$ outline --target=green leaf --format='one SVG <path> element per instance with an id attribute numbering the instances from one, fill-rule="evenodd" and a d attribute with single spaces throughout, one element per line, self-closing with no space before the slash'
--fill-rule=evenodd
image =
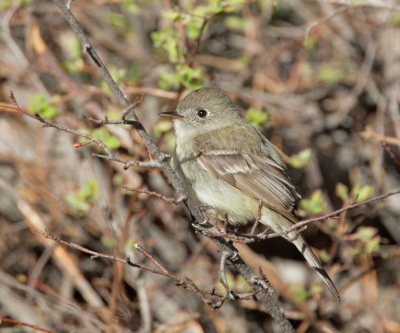
<path id="1" fill-rule="evenodd" d="M 154 126 L 153 131 L 153 133 L 156 138 L 160 137 L 163 133 L 170 131 L 172 128 L 172 124 L 170 121 L 166 120 L 161 120 Z"/>
<path id="2" fill-rule="evenodd" d="M 120 145 L 119 139 L 114 136 L 104 127 L 101 127 L 96 129 L 91 132 L 92 135 L 103 143 L 110 149 L 112 150 L 117 149 L 121 146 Z"/>
<path id="3" fill-rule="evenodd" d="M 79 189 L 78 194 L 78 198 L 79 198 L 84 201 L 88 202 L 92 202 L 96 200 L 98 195 L 98 183 L 94 180 L 89 180 Z"/>
<path id="4" fill-rule="evenodd" d="M 357 245 L 353 250 L 353 255 L 359 255 L 365 253 L 370 255 L 378 253 L 380 249 L 380 245 L 383 239 L 379 236 L 377 228 L 362 226 L 357 229 L 356 234 L 357 238 L 360 240 L 361 244 Z"/>
<path id="5" fill-rule="evenodd" d="M 293 167 L 299 169 L 303 168 L 307 166 L 311 160 L 311 155 L 312 157 L 311 150 L 312 149 L 307 148 L 294 155 L 291 156 L 289 161 L 288 163 Z"/>
<path id="6" fill-rule="evenodd" d="M 178 90 L 180 87 L 180 81 L 178 75 L 175 73 L 171 73 L 166 70 L 161 70 L 159 83 L 159 87 L 165 90 Z"/>
<path id="7" fill-rule="evenodd" d="M 321 260 L 325 263 L 329 262 L 331 259 L 331 255 L 327 252 L 325 250 L 321 250 L 320 252 L 320 256 Z"/>
<path id="8" fill-rule="evenodd" d="M 123 0 L 122 4 L 122 8 L 130 12 L 135 15 L 140 14 L 141 10 L 140 6 L 137 4 L 135 4 L 133 0 Z"/>
<path id="9" fill-rule="evenodd" d="M 270 115 L 266 109 L 258 109 L 250 107 L 246 112 L 246 120 L 255 127 L 259 129 L 265 128 L 267 124 L 270 119 Z"/>
<path id="10" fill-rule="evenodd" d="M 244 30 L 245 26 L 245 21 L 242 17 L 234 16 L 227 16 L 229 17 L 225 18 L 224 23 L 227 28 L 232 30 L 235 31 L 241 32 Z"/>
<path id="11" fill-rule="evenodd" d="M 83 201 L 74 193 L 75 194 L 69 194 L 64 197 L 64 199 L 69 209 L 69 213 L 75 217 L 75 218 L 79 218 L 83 216 L 85 212 L 86 212 L 90 209 L 90 205 L 87 202 Z"/>
<path id="12" fill-rule="evenodd" d="M 101 241 L 104 246 L 110 250 L 113 250 L 118 248 L 119 242 L 114 238 L 103 236 L 105 237 L 102 237 Z"/>
<path id="13" fill-rule="evenodd" d="M 306 39 L 303 45 L 303 46 L 307 51 L 311 51 L 315 49 L 316 45 L 316 39 L 314 37 L 310 36 L 308 36 L 307 41 Z"/>
<path id="14" fill-rule="evenodd" d="M 166 144 L 166 148 L 162 149 L 167 153 L 171 153 L 174 151 L 176 143 L 176 139 L 174 134 L 171 132 L 167 132 L 164 136 L 164 141 Z"/>
<path id="15" fill-rule="evenodd" d="M 375 192 L 374 188 L 370 185 L 366 185 L 362 187 L 358 186 L 353 188 L 351 192 L 352 192 L 354 198 L 356 198 L 356 202 L 359 203 L 369 199 L 373 196 Z"/>
<path id="16" fill-rule="evenodd" d="M 182 17 L 182 13 L 178 12 L 180 11 L 172 10 L 169 10 L 165 11 L 161 14 L 162 16 L 163 17 L 174 22 L 179 21 Z"/>
<path id="17" fill-rule="evenodd" d="M 301 200 L 300 203 L 300 208 L 307 214 L 315 215 L 316 214 L 320 214 L 324 212 L 325 208 L 325 203 L 323 197 L 322 191 L 318 189 L 311 194 L 310 198 L 306 198 Z"/>
<path id="18" fill-rule="evenodd" d="M 51 101 L 46 100 L 46 99 L 43 95 L 39 94 L 32 96 L 29 97 L 29 100 L 28 111 L 34 114 L 39 114 L 41 117 L 50 119 L 54 118 L 58 115 L 58 111 L 57 110 L 53 105 L 53 103 L 59 99 L 59 96 L 54 96 Z"/>
<path id="19" fill-rule="evenodd" d="M 381 238 L 380 236 L 377 236 L 375 237 L 366 243 L 366 252 L 369 254 L 375 254 L 379 252 L 380 248 Z"/>
<path id="20" fill-rule="evenodd" d="M 394 12 L 392 13 L 391 14 L 390 21 L 392 25 L 396 27 L 400 27 L 400 12 Z"/>
<path id="21" fill-rule="evenodd" d="M 205 21 L 203 18 L 197 17 L 192 17 L 188 20 L 187 25 L 187 33 L 189 38 L 193 40 L 194 40 L 200 37 L 201 30 Z"/>
<path id="22" fill-rule="evenodd" d="M 204 86 L 204 75 L 203 71 L 200 67 L 198 68 L 193 68 L 185 64 L 186 65 L 177 65 L 176 68 L 177 76 L 180 83 L 186 88 L 190 90 L 195 90 L 200 88 Z"/>
<path id="23" fill-rule="evenodd" d="M 335 192 L 338 197 L 343 201 L 347 200 L 349 197 L 349 190 L 347 186 L 341 183 L 337 183 L 336 185 Z"/>
<path id="24" fill-rule="evenodd" d="M 328 84 L 332 84 L 337 82 L 341 80 L 341 79 L 345 77 L 345 73 L 342 69 L 338 68 L 335 67 L 330 64 L 326 63 L 323 63 L 320 67 L 318 73 L 318 79 Z"/>
<path id="25" fill-rule="evenodd" d="M 169 29 L 164 29 L 161 31 L 156 31 L 151 34 L 151 38 L 155 47 L 160 49 L 167 53 L 170 63 L 178 63 L 181 57 L 179 52 L 180 46 L 178 40 L 178 33 Z"/>
<path id="26" fill-rule="evenodd" d="M 112 25 L 119 28 L 126 29 L 128 26 L 128 24 L 125 16 L 119 13 L 113 12 L 112 12 L 108 14 L 108 22 Z"/>
<path id="27" fill-rule="evenodd" d="M 110 109 L 112 110 L 107 111 L 106 115 L 107 119 L 112 120 L 118 120 L 122 117 L 121 116 L 120 112 L 114 109 Z"/>
<path id="28" fill-rule="evenodd" d="M 74 217 L 79 218 L 83 216 L 90 208 L 90 204 L 96 200 L 98 196 L 98 183 L 94 180 L 89 180 L 84 184 L 76 191 L 65 196 L 64 200 L 69 208 L 69 211 Z"/>
<path id="29" fill-rule="evenodd" d="M 376 235 L 378 231 L 376 228 L 362 226 L 357 229 L 357 235 L 360 240 L 365 243 L 369 241 Z"/>
<path id="30" fill-rule="evenodd" d="M 308 295 L 308 293 L 302 284 L 298 283 L 295 284 L 291 286 L 291 290 L 293 293 L 296 299 L 296 301 L 300 303 L 305 301 L 307 299 Z"/>

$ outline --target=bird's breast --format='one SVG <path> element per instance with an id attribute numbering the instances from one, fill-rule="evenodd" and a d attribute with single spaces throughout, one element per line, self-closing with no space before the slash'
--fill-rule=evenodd
<path id="1" fill-rule="evenodd" d="M 253 219 L 257 216 L 258 208 L 258 202 L 243 192 L 223 181 L 215 177 L 202 167 L 198 161 L 198 157 L 183 147 L 177 146 L 175 158 L 177 159 L 174 163 L 176 169 L 183 175 L 186 186 L 191 186 L 189 191 L 196 196 L 194 199 L 199 202 L 204 206 L 213 208 L 206 212 L 215 218 L 224 219 L 227 214 L 231 224 L 243 224 Z"/>

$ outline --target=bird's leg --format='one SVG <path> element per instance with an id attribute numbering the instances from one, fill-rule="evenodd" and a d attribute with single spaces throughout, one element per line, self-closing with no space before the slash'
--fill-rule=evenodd
<path id="1" fill-rule="evenodd" d="M 227 232 L 228 231 L 229 223 L 229 219 L 228 214 L 225 214 L 223 223 L 224 227 L 224 232 Z"/>
<path id="2" fill-rule="evenodd" d="M 200 206 L 199 208 L 202 213 L 205 213 L 209 210 L 213 208 L 210 206 Z"/>
<path id="3" fill-rule="evenodd" d="M 255 231 L 257 227 L 260 222 L 262 215 L 262 208 L 263 206 L 261 201 L 260 201 L 258 206 L 258 210 L 256 219 L 253 226 L 251 230 L 251 235 L 255 235 Z"/>
<path id="4" fill-rule="evenodd" d="M 211 209 L 211 207 L 209 206 L 200 206 L 202 207 L 198 207 L 198 208 L 205 218 L 203 221 L 200 221 L 196 220 L 192 213 L 191 213 L 189 209 L 190 215 L 190 220 L 193 227 L 199 226 L 203 226 L 208 224 L 209 222 L 209 218 L 208 220 L 207 214 L 205 214 L 207 210 Z"/>
<path id="5" fill-rule="evenodd" d="M 225 289 L 225 294 L 221 300 L 221 304 L 218 306 L 222 306 L 223 302 L 227 299 L 228 299 L 232 300 L 237 298 L 237 297 L 233 291 L 229 288 L 228 282 L 226 277 L 226 273 L 225 269 L 227 260 L 234 260 L 233 256 L 234 257 L 238 256 L 236 251 L 232 257 L 231 253 L 227 251 L 223 251 L 221 257 L 219 272 L 219 280 L 222 285 Z"/>

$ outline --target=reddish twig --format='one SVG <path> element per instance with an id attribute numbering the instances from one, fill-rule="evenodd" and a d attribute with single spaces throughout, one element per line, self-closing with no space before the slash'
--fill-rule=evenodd
<path id="1" fill-rule="evenodd" d="M 209 291 L 200 289 L 191 279 L 178 277 L 164 268 L 158 261 L 141 246 L 135 243 L 135 248 L 156 265 L 158 269 L 154 269 L 142 264 L 132 262 L 129 256 L 125 259 L 112 255 L 106 254 L 91 250 L 75 243 L 62 240 L 60 238 L 49 232 L 46 231 L 41 233 L 45 238 L 50 239 L 56 242 L 90 255 L 91 255 L 91 259 L 103 258 L 118 262 L 155 274 L 164 276 L 173 280 L 177 286 L 181 286 L 186 290 L 193 292 L 199 296 L 204 302 L 214 308 L 216 303 L 205 297 L 208 296 L 215 296 L 222 299 L 225 295 L 214 290 Z M 239 294 L 237 299 L 244 300 L 252 299 L 255 294 Z"/>
<path id="2" fill-rule="evenodd" d="M 142 246 L 138 244 L 134 244 L 134 247 L 141 253 L 146 257 L 152 261 L 160 270 L 166 274 L 168 274 L 168 272 L 156 259 L 156 258 L 146 251 Z"/>
<path id="3" fill-rule="evenodd" d="M 400 159 L 396 157 L 392 150 L 391 149 L 386 141 L 382 140 L 381 143 L 382 146 L 386 151 L 389 155 L 392 160 L 399 166 L 400 166 Z"/>
<path id="4" fill-rule="evenodd" d="M 9 318 L 5 317 L 0 317 L 0 325 L 3 323 L 10 324 L 10 326 L 22 326 L 30 328 L 36 330 L 34 331 L 38 331 L 46 333 L 54 333 L 53 331 L 47 330 L 39 327 L 35 325 L 30 324 Z"/>

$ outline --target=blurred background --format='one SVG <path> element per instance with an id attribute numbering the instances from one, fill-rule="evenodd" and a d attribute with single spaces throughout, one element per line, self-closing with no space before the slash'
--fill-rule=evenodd
<path id="1" fill-rule="evenodd" d="M 219 289 L 218 269 L 220 255 L 213 241 L 195 234 L 185 208 L 150 195 L 127 190 L 122 187 L 158 192 L 169 197 L 177 196 L 158 169 L 124 168 L 121 163 L 99 159 L 91 154 L 103 152 L 94 145 L 79 146 L 81 138 L 49 128 L 9 107 L 11 89 L 21 108 L 74 129 L 93 135 L 123 160 L 148 160 L 149 156 L 138 135 L 130 126 L 97 126 L 87 118 L 118 119 L 123 111 L 81 48 L 79 42 L 53 1 L 1 0 L 0 8 L 0 316 L 38 326 L 53 332 L 280 332 L 262 306 L 253 301 L 228 301 L 218 310 L 213 310 L 196 295 L 176 285 L 174 280 L 101 258 L 91 259 L 89 255 L 61 245 L 42 236 L 40 232 L 49 230 L 61 238 L 100 252 L 114 255 L 153 267 L 153 263 L 134 248 L 139 244 L 173 274 L 188 277 L 204 290 Z M 159 112 L 171 110 L 187 91 L 210 85 L 222 88 L 242 107 L 243 117 L 259 129 L 282 151 L 292 179 L 302 196 L 296 212 L 303 218 L 317 216 L 398 188 L 400 164 L 400 5 L 399 1 L 201 0 L 97 0 L 89 1 L 75 0 L 70 7 L 120 87 L 132 102 L 143 92 L 145 99 L 137 110 L 138 116 L 164 153 L 171 153 L 175 147 L 171 123 L 158 117 Z M 343 301 L 337 305 L 291 244 L 280 238 L 249 244 L 236 244 L 241 256 L 256 273 L 260 267 L 279 296 L 279 302 L 298 332 L 337 333 L 400 332 L 400 196 L 393 197 L 343 213 L 338 218 L 310 225 L 304 233 L 340 291 Z M 250 291 L 242 277 L 228 269 L 229 284 L 235 292 L 245 293 Z M 34 330 L 5 321 L 0 324 L 1 332 L 30 332 Z"/>

